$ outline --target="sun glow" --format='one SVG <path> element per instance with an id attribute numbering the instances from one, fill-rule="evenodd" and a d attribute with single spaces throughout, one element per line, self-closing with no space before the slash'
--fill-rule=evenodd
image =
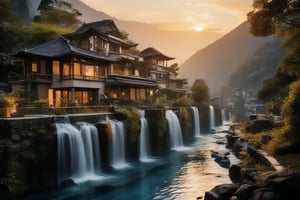
<path id="1" fill-rule="evenodd" d="M 195 25 L 192 29 L 195 31 L 199 32 L 204 30 L 204 27 L 200 25 L 196 26 Z"/>

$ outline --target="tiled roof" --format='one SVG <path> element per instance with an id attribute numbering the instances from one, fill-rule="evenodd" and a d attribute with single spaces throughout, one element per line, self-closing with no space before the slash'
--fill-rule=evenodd
<path id="1" fill-rule="evenodd" d="M 175 58 L 164 55 L 164 54 L 152 47 L 149 47 L 140 52 L 140 56 L 144 58 L 149 57 L 160 57 L 166 60 L 171 60 L 175 59 Z"/>
<path id="2" fill-rule="evenodd" d="M 112 61 L 112 62 L 120 60 L 122 58 L 118 55 L 114 55 L 106 56 L 106 55 L 91 51 L 75 46 L 71 44 L 65 39 L 61 37 L 59 38 L 51 41 L 29 49 L 22 50 L 12 55 L 18 57 L 22 57 L 25 55 L 34 55 L 47 57 L 52 58 L 60 57 L 71 54 L 76 55 L 87 57 L 95 59 L 99 59 L 107 61 Z"/>
<path id="3" fill-rule="evenodd" d="M 115 38 L 114 42 L 121 42 L 124 46 L 124 44 L 129 46 L 132 47 L 136 46 L 139 44 L 129 41 L 122 41 L 127 38 L 121 33 L 115 24 L 113 20 L 103 20 L 101 21 L 100 21 L 88 23 L 83 24 L 80 28 L 75 31 L 75 32 L 68 34 L 65 35 L 66 38 L 72 38 L 77 37 L 84 34 L 89 31 L 94 31 L 98 34 L 102 36 L 103 38 L 107 40 L 111 40 L 113 38 L 108 38 L 108 35 L 114 36 Z"/>

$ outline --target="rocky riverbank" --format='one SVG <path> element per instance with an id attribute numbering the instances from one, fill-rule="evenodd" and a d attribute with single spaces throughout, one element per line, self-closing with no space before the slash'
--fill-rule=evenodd
<path id="1" fill-rule="evenodd" d="M 241 138 L 236 132 L 230 131 L 227 137 L 227 148 L 232 150 L 232 151 L 237 157 L 241 159 L 241 164 L 235 165 L 229 165 L 226 154 L 221 154 L 217 152 L 212 152 L 212 155 L 219 164 L 225 166 L 229 166 L 229 175 L 232 180 L 233 184 L 226 184 L 218 185 L 205 193 L 204 200 L 277 200 L 298 199 L 300 188 L 300 174 L 290 174 L 286 173 L 283 166 L 273 157 L 249 144 Z M 259 164 L 260 167 L 255 166 Z"/>

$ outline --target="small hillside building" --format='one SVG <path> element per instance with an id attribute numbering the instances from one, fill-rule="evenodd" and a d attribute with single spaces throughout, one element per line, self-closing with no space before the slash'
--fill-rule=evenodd
<path id="1" fill-rule="evenodd" d="M 156 49 L 152 47 L 149 47 L 140 52 L 140 55 L 144 60 L 149 69 L 148 72 L 151 79 L 156 81 L 158 82 L 160 91 L 165 91 L 163 92 L 167 95 L 168 99 L 172 99 L 174 100 L 186 94 L 187 90 L 187 86 L 188 82 L 187 78 L 177 78 L 177 70 L 172 67 L 172 65 L 168 66 L 168 62 L 175 59 L 175 58 L 167 56 Z"/>

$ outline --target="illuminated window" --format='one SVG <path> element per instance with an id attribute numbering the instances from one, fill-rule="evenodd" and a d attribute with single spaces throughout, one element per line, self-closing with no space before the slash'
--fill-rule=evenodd
<path id="1" fill-rule="evenodd" d="M 81 68 L 79 63 L 74 63 L 74 78 L 80 78 L 81 76 Z"/>
<path id="2" fill-rule="evenodd" d="M 95 66 L 94 71 L 94 76 L 97 77 L 99 76 L 99 67 L 97 66 Z"/>
<path id="3" fill-rule="evenodd" d="M 94 76 L 94 66 L 88 65 L 85 66 L 85 71 L 84 75 L 87 76 L 92 76 L 90 77 Z"/>
<path id="4" fill-rule="evenodd" d="M 37 63 L 33 62 L 31 66 L 31 69 L 33 73 L 37 73 L 38 71 L 38 67 Z"/>
<path id="5" fill-rule="evenodd" d="M 87 91 L 83 91 L 82 96 L 82 100 L 84 105 L 88 104 L 89 101 L 88 96 L 88 92 Z"/>
<path id="6" fill-rule="evenodd" d="M 59 62 L 60 61 L 53 61 L 52 68 L 54 76 L 55 75 L 60 75 Z"/>
<path id="7" fill-rule="evenodd" d="M 69 68 L 69 64 L 68 63 L 64 63 L 63 66 L 63 75 L 65 76 L 69 76 L 70 74 Z"/>
<path id="8" fill-rule="evenodd" d="M 130 88 L 130 98 L 134 100 L 136 99 L 136 92 L 135 88 Z"/>
<path id="9" fill-rule="evenodd" d="M 53 91 L 53 89 L 48 89 L 48 104 L 50 107 L 54 106 Z"/>
<path id="10" fill-rule="evenodd" d="M 55 91 L 55 105 L 56 107 L 60 107 L 61 105 L 61 91 L 57 91 L 59 90 Z"/>

